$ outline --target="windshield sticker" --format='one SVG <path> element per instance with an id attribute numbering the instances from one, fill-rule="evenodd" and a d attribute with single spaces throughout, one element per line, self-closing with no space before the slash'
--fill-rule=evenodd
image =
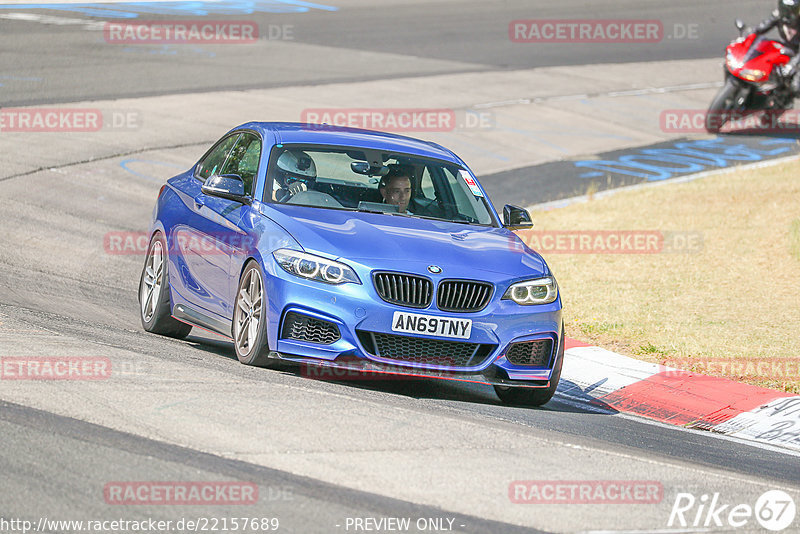
<path id="1" fill-rule="evenodd" d="M 477 183 L 474 178 L 472 178 L 468 172 L 464 170 L 459 171 L 461 177 L 462 177 L 475 197 L 482 197 L 484 196 Z"/>

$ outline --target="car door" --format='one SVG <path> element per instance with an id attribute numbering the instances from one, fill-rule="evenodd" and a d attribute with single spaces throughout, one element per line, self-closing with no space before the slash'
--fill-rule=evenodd
<path id="1" fill-rule="evenodd" d="M 233 174 L 242 178 L 246 196 L 253 198 L 261 156 L 262 142 L 259 136 L 250 132 L 243 132 L 232 149 L 220 173 L 228 175 Z M 246 205 L 239 208 L 240 219 L 235 230 L 237 234 L 230 234 L 231 240 L 226 242 L 226 250 L 230 255 L 228 286 L 226 303 L 234 304 L 239 283 L 239 277 L 244 259 L 248 257 L 251 249 L 257 240 L 257 236 L 252 227 L 252 216 L 248 217 L 248 212 L 252 211 L 251 206 Z M 230 309 L 231 315 L 234 309 Z"/>
<path id="2" fill-rule="evenodd" d="M 227 174 L 230 166 L 226 166 L 233 156 L 242 137 L 255 134 L 238 132 L 219 141 L 196 166 L 194 177 L 183 196 L 186 209 L 182 224 L 173 227 L 173 242 L 180 253 L 176 255 L 175 266 L 180 275 L 176 290 L 193 306 L 217 319 L 230 320 L 232 316 L 231 265 L 232 250 L 240 239 L 238 224 L 241 218 L 243 205 L 234 201 L 204 194 L 201 189 L 203 182 L 212 175 Z"/>

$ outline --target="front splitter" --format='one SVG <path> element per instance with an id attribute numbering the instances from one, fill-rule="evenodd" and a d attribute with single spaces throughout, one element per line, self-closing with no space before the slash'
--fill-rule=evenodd
<path id="1" fill-rule="evenodd" d="M 549 380 L 529 381 L 521 382 L 496 375 L 493 366 L 482 372 L 470 372 L 440 371 L 422 368 L 412 368 L 383 364 L 360 358 L 353 358 L 345 360 L 340 359 L 332 361 L 281 354 L 273 351 L 269 353 L 270 358 L 308 366 L 307 377 L 330 380 L 351 380 L 356 379 L 371 380 L 370 375 L 389 375 L 423 379 L 439 379 L 497 386 L 534 388 L 536 389 L 549 387 Z"/>

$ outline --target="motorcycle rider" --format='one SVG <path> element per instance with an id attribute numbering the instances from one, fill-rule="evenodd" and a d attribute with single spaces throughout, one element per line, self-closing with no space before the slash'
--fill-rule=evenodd
<path id="1" fill-rule="evenodd" d="M 759 24 L 754 31 L 757 35 L 762 35 L 777 26 L 782 42 L 793 51 L 793 56 L 783 69 L 783 75 L 792 77 L 790 87 L 794 96 L 800 96 L 800 73 L 798 67 L 800 63 L 800 21 L 800 0 L 778 0 L 778 8 L 772 12 L 770 17 Z"/>

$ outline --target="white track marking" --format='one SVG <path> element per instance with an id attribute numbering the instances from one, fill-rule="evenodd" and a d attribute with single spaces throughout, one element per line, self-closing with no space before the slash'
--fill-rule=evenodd
<path id="1" fill-rule="evenodd" d="M 543 97 L 529 98 L 483 103 L 471 106 L 476 109 L 485 109 L 517 105 L 536 104 L 546 102 L 552 102 L 568 100 L 581 100 L 587 98 L 641 96 L 651 94 L 659 94 L 697 90 L 721 87 L 724 82 L 708 82 L 706 83 L 700 83 L 660 87 L 654 87 L 641 89 L 621 91 L 613 91 L 602 93 L 592 94 L 582 93 L 571 95 L 558 95 Z"/>
<path id="2" fill-rule="evenodd" d="M 595 193 L 591 196 L 594 200 L 610 196 L 625 191 L 629 191 L 665 185 L 688 182 L 716 175 L 737 171 L 744 171 L 769 167 L 795 161 L 800 159 L 800 153 L 790 156 L 763 161 L 706 171 L 653 182 L 648 182 L 615 188 Z M 574 197 L 537 204 L 528 207 L 529 210 L 546 210 L 564 207 L 572 204 L 590 201 L 588 194 Z"/>
<path id="3" fill-rule="evenodd" d="M 96 21 L 88 19 L 72 18 L 38 14 L 34 13 L 12 12 L 8 13 L 0 13 L 0 19 L 28 22 L 35 22 L 48 25 L 69 26 L 83 26 L 85 29 L 102 31 L 107 22 Z"/>
<path id="4" fill-rule="evenodd" d="M 617 417 L 667 429 L 690 433 L 698 435 L 735 443 L 790 456 L 800 458 L 800 451 L 793 450 L 771 445 L 767 443 L 752 440 L 736 436 L 726 435 L 710 431 L 694 429 L 673 425 L 650 419 L 638 415 L 622 413 L 596 406 L 587 403 L 585 398 L 576 397 L 559 391 L 555 395 L 554 399 L 574 407 L 596 413 L 609 414 Z"/>
<path id="5" fill-rule="evenodd" d="M 31 0 L 0 0 L 0 5 L 33 5 L 49 4 L 56 5 L 69 5 L 73 4 L 88 5 L 114 4 L 121 3 L 156 3 L 166 1 L 164 0 L 102 0 L 102 2 L 89 0 L 88 2 L 84 0 L 57 0 L 50 2 L 46 1 L 42 2 L 38 2 Z M 167 0 L 171 3 L 186 2 L 192 2 L 197 0 Z"/>

